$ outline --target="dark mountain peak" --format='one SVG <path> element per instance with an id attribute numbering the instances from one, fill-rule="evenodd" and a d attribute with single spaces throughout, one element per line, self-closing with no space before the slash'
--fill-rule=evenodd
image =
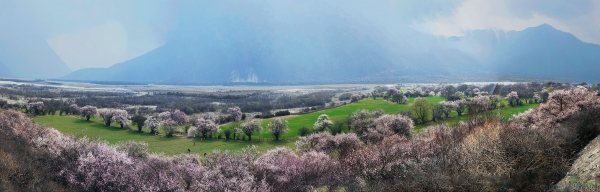
<path id="1" fill-rule="evenodd" d="M 522 31 L 511 31 L 512 34 L 519 34 L 519 39 L 525 39 L 543 41 L 551 41 L 569 44 L 573 43 L 578 44 L 583 42 L 570 33 L 559 30 L 548 24 L 545 23 L 535 27 L 531 27 L 527 28 Z M 537 43 L 543 43 L 542 41 Z M 510 35 L 513 36 L 515 35 Z"/>
<path id="2" fill-rule="evenodd" d="M 548 30 L 556 30 L 554 27 L 549 24 L 545 23 L 538 26 L 532 28 L 538 28 Z"/>

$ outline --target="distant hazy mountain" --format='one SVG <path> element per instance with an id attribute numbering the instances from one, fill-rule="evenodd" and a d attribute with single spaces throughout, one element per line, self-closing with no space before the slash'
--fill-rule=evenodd
<path id="1" fill-rule="evenodd" d="M 544 24 L 539 26 L 528 28 L 522 31 L 508 31 L 508 32 L 488 30 L 481 30 L 473 31 L 464 37 L 456 38 L 449 38 L 450 43 L 454 45 L 458 49 L 471 55 L 476 58 L 487 70 L 497 72 L 501 74 L 520 75 L 534 75 L 540 77 L 567 79 L 579 81 L 596 81 L 600 80 L 599 72 L 600 70 L 600 45 L 586 43 L 581 41 L 571 34 L 557 30 L 548 24 Z"/>
<path id="2" fill-rule="evenodd" d="M 218 17 L 203 18 L 199 17 L 187 20 L 180 19 L 167 44 L 143 55 L 125 62 L 106 68 L 83 69 L 67 75 L 62 79 L 75 80 L 139 82 L 181 84 L 218 84 L 234 82 L 284 83 L 316 83 L 378 81 L 401 76 L 413 75 L 448 76 L 468 73 L 478 61 L 456 49 L 441 46 L 435 37 L 417 32 L 407 27 L 402 33 L 401 38 L 388 38 L 364 22 L 344 17 L 342 13 L 319 16 L 319 6 L 307 10 L 315 12 L 286 13 L 286 22 L 269 19 L 260 19 L 260 13 L 247 13 L 239 11 L 206 10 L 197 7 L 191 10 L 197 12 L 224 12 Z M 244 14 L 253 14 L 251 21 Z"/>
<path id="3" fill-rule="evenodd" d="M 562 78 L 578 80 L 600 80 L 596 73 L 600 67 L 600 46 L 581 42 L 571 34 L 559 31 L 548 25 L 543 25 L 519 31 L 474 31 L 463 37 L 453 37 L 445 41 L 439 41 L 435 37 L 407 29 L 402 31 L 404 36 L 389 39 L 367 26 L 353 27 L 362 24 L 357 21 L 330 16 L 330 21 L 323 22 L 309 16 L 293 25 L 280 24 L 275 27 L 269 24 L 260 22 L 244 25 L 239 23 L 249 23 L 241 17 L 233 17 L 220 22 L 198 19 L 191 23 L 182 22 L 181 26 L 204 26 L 202 30 L 192 29 L 182 27 L 175 31 L 173 36 L 166 45 L 131 60 L 106 68 L 83 69 L 67 75 L 62 79 L 74 80 L 135 82 L 181 84 L 218 84 L 234 82 L 263 82 L 280 84 L 291 83 L 322 83 L 376 81 L 383 81 L 405 76 L 425 76 L 433 78 L 473 77 L 482 76 L 491 71 L 498 75 L 534 75 L 539 77 Z"/>
<path id="4" fill-rule="evenodd" d="M 13 77 L 14 75 L 7 66 L 5 66 L 0 60 L 0 77 Z"/>

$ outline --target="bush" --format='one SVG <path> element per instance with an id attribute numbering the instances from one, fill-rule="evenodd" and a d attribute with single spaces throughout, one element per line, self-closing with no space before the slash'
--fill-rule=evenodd
<path id="1" fill-rule="evenodd" d="M 232 132 L 230 129 L 226 129 L 225 131 L 224 129 L 224 133 L 226 140 L 229 140 Z"/>
<path id="2" fill-rule="evenodd" d="M 310 132 L 309 128 L 305 127 L 303 127 L 299 129 L 299 132 L 300 136 L 305 136 L 309 134 L 310 134 Z"/>
<path id="3" fill-rule="evenodd" d="M 350 100 L 352 95 L 354 94 L 351 93 L 345 93 L 343 94 L 342 94 L 339 96 L 339 100 Z"/>
<path id="4" fill-rule="evenodd" d="M 261 114 L 260 118 L 264 118 L 265 119 L 274 117 L 276 116 L 269 111 L 265 111 Z"/>
<path id="5" fill-rule="evenodd" d="M 277 111 L 275 114 L 275 116 L 286 116 L 292 114 L 288 111 L 290 110 L 286 110 L 282 111 Z"/>

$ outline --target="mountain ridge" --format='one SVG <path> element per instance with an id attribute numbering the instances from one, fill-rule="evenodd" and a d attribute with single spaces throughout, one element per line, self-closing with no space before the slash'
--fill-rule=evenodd
<path id="1" fill-rule="evenodd" d="M 347 30 L 359 22 L 340 19 L 337 25 L 296 32 L 292 26 L 289 30 L 274 30 L 254 29 L 250 26 L 244 30 L 254 35 L 223 34 L 221 31 L 234 27 L 237 20 L 232 23 L 214 24 L 202 32 L 202 36 L 188 37 L 183 35 L 161 47 L 133 59 L 105 68 L 81 69 L 61 78 L 66 80 L 111 81 L 178 84 L 222 84 L 240 82 L 287 84 L 292 83 L 333 83 L 356 82 L 356 79 L 370 79 L 374 81 L 404 76 L 437 76 L 446 78 L 459 77 L 480 77 L 495 71 L 498 75 L 538 75 L 551 78 L 567 78 L 579 80 L 600 80 L 589 69 L 600 69 L 600 46 L 582 42 L 571 34 L 560 31 L 547 24 L 528 28 L 521 31 L 494 31 L 486 30 L 472 31 L 470 35 L 450 38 L 446 42 L 415 50 L 403 48 L 372 30 Z M 307 20 L 308 25 L 317 21 Z M 394 42 L 408 42 L 401 39 Z M 566 63 L 574 64 L 571 68 Z M 411 37 L 403 37 L 409 41 Z"/>

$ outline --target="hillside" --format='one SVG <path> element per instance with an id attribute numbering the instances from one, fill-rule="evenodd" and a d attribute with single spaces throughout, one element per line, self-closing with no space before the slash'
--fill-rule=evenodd
<path id="1" fill-rule="evenodd" d="M 561 188 L 574 187 L 589 186 L 593 186 L 597 187 L 597 183 L 600 176 L 600 169 L 597 168 L 600 164 L 600 158 L 597 157 L 600 153 L 600 137 L 597 137 L 588 144 L 583 150 L 579 152 L 578 157 L 574 162 L 566 176 L 556 185 Z"/>

